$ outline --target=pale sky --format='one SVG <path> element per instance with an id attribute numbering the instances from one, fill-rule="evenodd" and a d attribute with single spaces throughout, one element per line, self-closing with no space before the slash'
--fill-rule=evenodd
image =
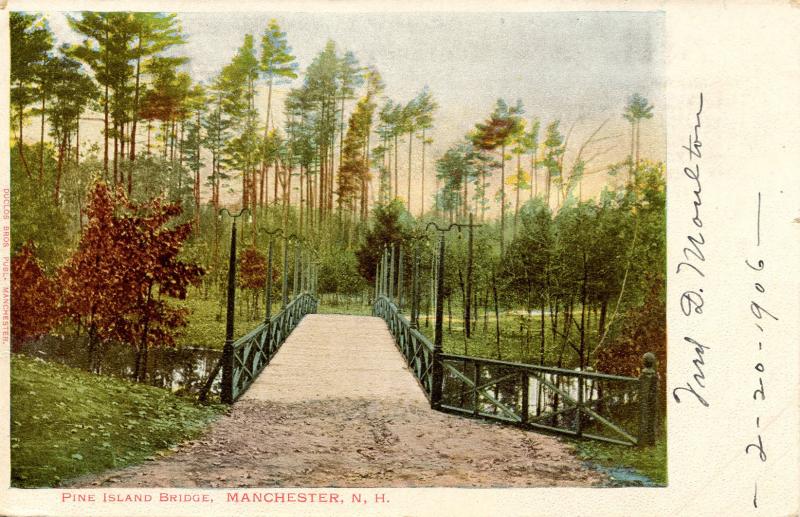
<path id="1" fill-rule="evenodd" d="M 492 111 L 497 98 L 523 101 L 526 118 L 539 117 L 543 128 L 551 120 L 560 119 L 563 134 L 574 124 L 568 147 L 567 159 L 599 124 L 608 119 L 601 135 L 612 137 L 595 147 L 596 151 L 611 149 L 588 165 L 588 171 L 602 168 L 605 164 L 623 159 L 630 151 L 629 126 L 621 117 L 627 98 L 635 92 L 644 96 L 655 106 L 653 119 L 642 122 L 642 156 L 663 160 L 665 155 L 664 100 L 664 15 L 658 12 L 482 13 L 179 13 L 179 17 L 189 42 L 174 51 L 190 58 L 188 69 L 195 80 L 209 81 L 230 60 L 247 32 L 255 35 L 258 41 L 270 18 L 275 18 L 286 34 L 302 72 L 330 38 L 336 42 L 339 51 L 352 50 L 361 63 L 377 66 L 386 84 L 385 96 L 405 103 L 426 85 L 430 88 L 439 106 L 430 136 L 435 140 L 426 157 L 426 171 L 432 171 L 435 159 Z M 77 36 L 68 27 L 63 13 L 48 13 L 47 19 L 60 42 L 77 42 Z M 302 75 L 291 84 L 278 87 L 273 100 L 273 114 L 280 117 L 284 92 L 302 82 Z M 592 194 L 606 181 L 600 173 L 584 182 L 584 194 Z M 402 145 L 400 171 L 407 169 L 407 147 Z M 415 170 L 421 157 L 414 151 Z M 419 194 L 411 194 L 418 208 Z M 432 185 L 433 176 L 428 176 L 427 185 Z"/>

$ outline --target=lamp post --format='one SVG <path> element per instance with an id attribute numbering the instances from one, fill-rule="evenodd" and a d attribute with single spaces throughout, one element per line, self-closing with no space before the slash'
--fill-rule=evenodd
<path id="1" fill-rule="evenodd" d="M 419 325 L 418 321 L 419 315 L 419 244 L 422 240 L 427 238 L 427 234 L 423 231 L 416 231 L 411 234 L 409 238 L 413 242 L 412 269 L 411 300 L 411 306 L 410 323 L 412 328 L 417 329 Z"/>
<path id="2" fill-rule="evenodd" d="M 305 268 L 306 274 L 305 291 L 311 293 L 315 291 L 316 287 L 315 282 L 317 267 L 319 260 L 319 253 L 314 248 L 307 244 L 306 248 L 306 255 L 307 255 Z"/>
<path id="3" fill-rule="evenodd" d="M 461 223 L 452 223 L 446 227 L 440 227 L 436 222 L 430 221 L 425 228 L 426 233 L 432 227 L 439 232 L 438 261 L 436 279 L 436 291 L 435 324 L 434 344 L 432 374 L 431 406 L 436 409 L 441 405 L 443 373 L 441 358 L 443 343 L 443 297 L 445 269 L 444 265 L 445 253 L 445 233 L 455 229 L 460 232 L 462 228 L 470 228 L 470 233 L 474 226 L 471 221 L 467 224 Z M 471 255 L 470 253 L 468 268 L 471 272 Z"/>
<path id="4" fill-rule="evenodd" d="M 250 210 L 244 208 L 234 215 L 225 208 L 221 208 L 219 212 L 220 217 L 224 212 L 233 218 L 229 259 L 229 265 L 227 289 L 226 333 L 222 359 L 223 363 L 222 388 L 221 397 L 223 403 L 233 404 L 233 345 L 235 302 L 236 262 L 236 235 L 237 229 L 236 225 L 237 219 Z"/>
<path id="5" fill-rule="evenodd" d="M 264 228 L 260 228 L 259 230 L 269 235 L 268 250 L 265 301 L 265 318 L 264 322 L 266 327 L 264 344 L 267 346 L 267 363 L 270 359 L 272 343 L 271 342 L 271 321 L 272 287 L 273 255 L 274 247 L 273 236 L 278 234 L 282 235 L 284 233 L 280 227 L 273 230 L 268 230 Z"/>
<path id="6" fill-rule="evenodd" d="M 273 230 L 269 230 L 262 228 L 259 230 L 269 235 L 268 248 L 266 291 L 265 296 L 266 300 L 265 323 L 269 325 L 271 318 L 272 288 L 272 268 L 274 244 L 273 241 L 273 236 L 278 234 L 282 235 L 282 229 L 278 228 Z"/>
<path id="7" fill-rule="evenodd" d="M 388 288 L 388 297 L 390 301 L 394 302 L 394 296 L 395 292 L 394 288 L 395 274 L 395 250 L 396 246 L 393 242 L 390 249 L 390 259 L 388 273 L 389 271 Z"/>
<path id="8" fill-rule="evenodd" d="M 299 286 L 299 280 L 300 278 L 299 273 L 302 261 L 300 248 L 300 244 L 296 239 L 295 246 L 293 276 L 293 299 L 296 299 L 300 293 Z"/>
<path id="9" fill-rule="evenodd" d="M 302 238 L 293 233 L 288 235 L 284 234 L 283 263 L 282 294 L 282 307 L 285 308 L 288 304 L 288 276 L 287 272 L 288 262 L 288 246 L 290 241 L 295 241 L 295 259 L 293 285 L 293 297 L 296 297 L 297 281 L 298 251 L 297 242 Z"/>

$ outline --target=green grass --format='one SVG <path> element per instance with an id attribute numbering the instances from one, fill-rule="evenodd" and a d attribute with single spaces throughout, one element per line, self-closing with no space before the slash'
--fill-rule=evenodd
<path id="1" fill-rule="evenodd" d="M 364 304 L 361 297 L 345 295 L 334 294 L 321 294 L 317 312 L 321 314 L 343 314 L 367 316 L 372 316 L 372 305 L 368 303 Z"/>
<path id="2" fill-rule="evenodd" d="M 667 485 L 667 449 L 666 424 L 661 425 L 661 432 L 654 446 L 640 447 L 630 447 L 589 440 L 573 441 L 575 452 L 579 459 L 597 464 L 606 467 L 627 467 L 647 477 L 658 485 Z"/>
<path id="3" fill-rule="evenodd" d="M 485 318 L 482 307 L 479 311 L 479 317 L 469 339 L 465 339 L 463 313 L 460 304 L 454 304 L 451 308 L 452 315 L 449 319 L 445 308 L 443 322 L 443 348 L 446 353 L 466 355 L 511 361 L 539 364 L 541 317 L 537 315 L 527 316 L 520 312 L 502 311 L 499 318 L 501 338 L 499 352 L 496 339 L 496 324 L 493 311 Z M 363 304 L 360 297 L 337 296 L 333 294 L 323 294 L 317 311 L 322 314 L 338 314 L 371 315 L 373 306 Z M 545 323 L 545 365 L 557 365 L 563 340 L 553 335 L 549 318 Z M 430 313 L 426 327 L 426 315 L 423 311 L 419 317 L 420 331 L 433 342 L 434 336 L 434 315 Z M 577 364 L 576 354 L 571 347 L 565 346 L 562 364 L 566 367 L 571 367 Z M 570 340 L 574 343 L 579 341 L 578 333 L 573 329 Z M 596 332 L 587 337 L 587 342 L 594 343 L 597 339 Z M 410 308 L 406 305 L 402 313 L 406 318 L 410 318 Z"/>
<path id="4" fill-rule="evenodd" d="M 52 487 L 74 477 L 140 462 L 151 456 L 165 454 L 164 450 L 196 435 L 223 411 L 223 406 L 201 406 L 173 395 L 165 390 L 108 377 L 92 375 L 79 370 L 14 354 L 11 360 L 11 473 L 12 485 L 18 487 Z"/>
<path id="5" fill-rule="evenodd" d="M 226 308 L 224 304 L 221 305 L 218 296 L 210 296 L 205 299 L 199 290 L 191 290 L 186 300 L 172 302 L 177 306 L 189 310 L 187 327 L 181 329 L 176 341 L 179 346 L 218 349 L 222 349 L 225 341 L 225 328 Z M 264 301 L 260 299 L 257 313 L 251 299 L 249 309 L 242 293 L 237 291 L 237 306 L 234 323 L 234 339 L 242 336 L 264 321 Z M 372 306 L 363 305 L 358 299 L 342 296 L 324 295 L 318 309 L 319 314 L 342 314 L 371 315 Z M 272 304 L 272 315 L 278 314 L 282 308 L 279 300 Z"/>
<path id="6" fill-rule="evenodd" d="M 475 356 L 517 362 L 539 364 L 540 332 L 541 316 L 536 315 L 525 317 L 510 313 L 500 313 L 500 347 L 499 354 L 496 340 L 494 315 L 491 313 L 485 326 L 482 310 L 478 323 L 473 329 L 469 340 L 465 340 L 463 318 L 452 317 L 449 327 L 446 311 L 443 322 L 443 348 L 446 353 Z M 561 340 L 553 337 L 549 321 L 545 321 L 545 365 L 556 365 L 562 344 Z M 429 326 L 425 327 L 425 313 L 419 319 L 421 332 L 432 341 L 434 337 L 434 316 L 429 317 Z M 564 351 L 564 366 L 569 367 L 577 362 L 576 354 L 568 345 Z M 577 333 L 573 333 L 572 342 L 578 341 Z"/>
<path id="7" fill-rule="evenodd" d="M 220 306 L 219 300 L 212 295 L 205 299 L 198 291 L 191 291 L 186 300 L 174 301 L 175 305 L 189 310 L 188 323 L 186 327 L 182 329 L 176 341 L 178 346 L 218 349 L 222 349 L 225 341 L 225 327 L 226 309 L 225 305 Z M 264 310 L 263 301 L 259 305 L 259 310 L 256 315 L 253 307 L 248 311 L 244 301 L 237 292 L 237 308 L 234 323 L 234 339 L 242 336 L 264 321 Z M 273 303 L 272 310 L 273 316 L 280 311 L 280 303 Z"/>

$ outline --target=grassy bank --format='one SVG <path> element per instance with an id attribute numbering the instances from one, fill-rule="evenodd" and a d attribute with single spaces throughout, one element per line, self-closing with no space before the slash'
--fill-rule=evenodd
<path id="1" fill-rule="evenodd" d="M 224 409 L 220 406 L 203 407 L 179 398 L 164 390 L 108 377 L 88 374 L 82 371 L 13 354 L 11 361 L 11 484 L 17 487 L 52 487 L 74 477 L 140 462 L 188 438 L 195 436 Z"/>

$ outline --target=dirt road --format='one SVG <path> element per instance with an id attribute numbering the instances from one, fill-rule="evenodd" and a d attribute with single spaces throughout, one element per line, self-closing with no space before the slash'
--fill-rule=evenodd
<path id="1" fill-rule="evenodd" d="M 174 453 L 140 465 L 76 480 L 72 486 L 157 487 L 444 487 L 590 486 L 603 482 L 602 475 L 583 466 L 559 439 L 496 424 L 432 411 L 413 376 L 409 373 L 382 320 L 376 318 L 327 315 L 307 315 L 251 389 L 198 440 L 181 444 Z"/>

